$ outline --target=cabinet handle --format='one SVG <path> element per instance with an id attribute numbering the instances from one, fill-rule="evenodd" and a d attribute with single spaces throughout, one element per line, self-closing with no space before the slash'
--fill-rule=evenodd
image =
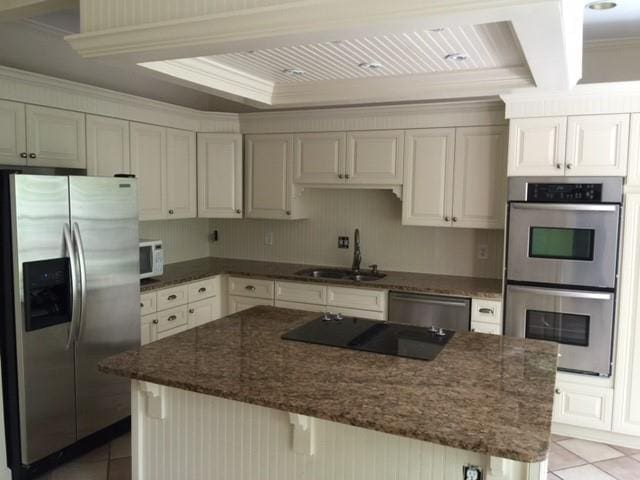
<path id="1" fill-rule="evenodd" d="M 168 295 L 167 300 L 172 301 L 177 299 L 177 296 L 174 294 L 173 294 L 169 296 Z"/>
<path id="2" fill-rule="evenodd" d="M 241 209 L 236 209 L 235 213 L 240 214 L 242 212 Z"/>
<path id="3" fill-rule="evenodd" d="M 256 289 L 256 287 L 252 285 L 249 285 L 245 286 L 245 289 L 249 291 L 255 291 Z"/>
<path id="4" fill-rule="evenodd" d="M 562 165 L 561 163 L 557 163 L 556 165 L 556 169 L 562 169 Z"/>
<path id="5" fill-rule="evenodd" d="M 349 179 L 350 177 L 350 175 L 349 174 L 345 174 L 345 179 Z"/>
<path id="6" fill-rule="evenodd" d="M 291 211 L 289 210 L 288 210 L 284 213 L 286 213 L 286 215 L 290 216 L 291 215 Z"/>
<path id="7" fill-rule="evenodd" d="M 22 158 L 27 158 L 27 153 L 25 152 L 21 152 L 19 156 Z"/>
<path id="8" fill-rule="evenodd" d="M 157 324 L 159 323 L 158 319 L 154 319 L 152 322 L 153 324 Z"/>
<path id="9" fill-rule="evenodd" d="M 561 390 L 559 388 L 555 388 L 555 394 L 559 394 L 557 395 L 561 394 Z"/>
<path id="10" fill-rule="evenodd" d="M 455 217 L 452 217 L 452 221 L 455 222 L 457 222 L 457 217 L 453 216 Z"/>
<path id="11" fill-rule="evenodd" d="M 341 179 L 345 178 L 344 177 L 344 175 L 342 174 L 338 174 L 338 178 Z"/>
<path id="12" fill-rule="evenodd" d="M 485 314 L 489 314 L 493 315 L 494 314 L 494 310 L 492 308 L 488 308 L 484 307 L 479 309 L 479 312 Z"/>
<path id="13" fill-rule="evenodd" d="M 445 222 L 449 222 L 450 218 L 447 216 L 445 216 L 444 219 Z"/>
<path id="14" fill-rule="evenodd" d="M 30 153 L 29 156 L 29 158 L 35 159 L 38 156 L 34 153 Z"/>
<path id="15" fill-rule="evenodd" d="M 198 289 L 199 294 L 200 293 L 202 293 L 206 292 L 207 289 L 204 287 L 202 287 Z"/>
<path id="16" fill-rule="evenodd" d="M 176 315 L 172 315 L 168 317 L 167 320 L 171 322 L 171 321 L 175 321 L 177 318 L 177 316 Z"/>
<path id="17" fill-rule="evenodd" d="M 171 209 L 167 212 L 170 214 L 174 214 L 174 210 L 172 209 Z"/>
<path id="18" fill-rule="evenodd" d="M 573 167 L 573 165 L 569 163 L 569 164 L 566 165 L 567 170 L 568 169 L 572 169 Z"/>
<path id="19" fill-rule="evenodd" d="M 194 314 L 195 311 L 192 307 L 190 310 L 189 308 L 189 313 L 192 314 Z"/>

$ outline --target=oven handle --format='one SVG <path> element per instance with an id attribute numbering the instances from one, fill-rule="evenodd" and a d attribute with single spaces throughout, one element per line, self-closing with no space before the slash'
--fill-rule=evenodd
<path id="1" fill-rule="evenodd" d="M 550 296 L 591 299 L 598 300 L 613 300 L 613 294 L 604 292 L 593 292 L 570 290 L 561 290 L 541 288 L 509 285 L 508 290 Z"/>
<path id="2" fill-rule="evenodd" d="M 533 203 L 511 203 L 512 208 L 517 209 L 544 210 L 557 210 L 580 211 L 600 211 L 615 212 L 619 205 L 603 204 L 555 204 Z"/>

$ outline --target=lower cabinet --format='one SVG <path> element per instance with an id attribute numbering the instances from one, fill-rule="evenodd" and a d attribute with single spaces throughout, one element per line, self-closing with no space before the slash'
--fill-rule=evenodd
<path id="1" fill-rule="evenodd" d="M 566 373 L 559 372 L 556 387 L 556 393 L 554 402 L 553 421 L 557 423 L 601 430 L 609 431 L 612 427 L 613 397 L 613 389 L 608 385 L 607 380 L 596 378 L 591 379 Z"/>
<path id="2" fill-rule="evenodd" d="M 473 298 L 471 308 L 471 331 L 489 334 L 502 335 L 503 331 L 502 320 L 502 302 L 497 300 L 477 299 Z"/>
<path id="3" fill-rule="evenodd" d="M 236 313 L 250 308 L 254 306 L 264 305 L 271 306 L 275 305 L 272 299 L 266 299 L 249 297 L 230 295 L 228 302 L 228 306 L 229 314 Z"/>

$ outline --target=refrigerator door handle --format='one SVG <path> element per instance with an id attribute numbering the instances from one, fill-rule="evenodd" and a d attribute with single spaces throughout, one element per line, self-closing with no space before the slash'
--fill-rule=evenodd
<path id="1" fill-rule="evenodd" d="M 87 282 L 86 273 L 86 259 L 79 226 L 77 222 L 74 222 L 73 227 L 73 236 L 75 245 L 77 249 L 77 255 L 79 267 L 80 279 L 80 299 L 81 297 L 79 320 L 76 332 L 77 330 L 76 340 L 78 340 L 81 334 L 85 316 L 86 314 Z"/>
<path id="2" fill-rule="evenodd" d="M 71 230 L 69 225 L 65 223 L 63 230 L 63 235 L 66 251 L 69 257 L 70 263 L 71 284 L 72 298 L 72 311 L 71 320 L 69 328 L 69 332 L 65 347 L 68 351 L 74 339 L 75 328 L 80 311 L 78 303 L 80 296 L 78 286 L 76 254 L 71 237 Z"/>

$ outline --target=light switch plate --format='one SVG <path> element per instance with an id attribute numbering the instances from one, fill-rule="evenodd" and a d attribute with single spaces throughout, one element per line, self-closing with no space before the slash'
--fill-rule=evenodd
<path id="1" fill-rule="evenodd" d="M 270 246 L 274 245 L 273 244 L 273 232 L 266 232 L 265 234 L 264 241 L 265 245 Z"/>
<path id="2" fill-rule="evenodd" d="M 479 244 L 477 247 L 477 258 L 481 260 L 485 260 L 489 259 L 489 248 L 487 244 Z"/>
<path id="3" fill-rule="evenodd" d="M 338 248 L 341 249 L 348 249 L 349 247 L 349 237 L 347 236 L 339 236 L 338 239 Z"/>

